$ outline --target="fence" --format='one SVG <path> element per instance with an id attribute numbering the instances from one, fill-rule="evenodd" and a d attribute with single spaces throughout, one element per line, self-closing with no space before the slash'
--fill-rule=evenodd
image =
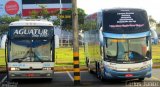
<path id="1" fill-rule="evenodd" d="M 73 41 L 73 32 L 71 31 L 63 30 L 59 28 L 61 27 L 55 27 L 54 31 L 55 33 L 55 35 L 57 35 L 59 39 L 58 40 L 59 44 L 58 42 L 59 46 L 60 47 L 72 47 Z M 83 46 L 83 39 L 79 34 L 79 45 L 82 46 Z"/>

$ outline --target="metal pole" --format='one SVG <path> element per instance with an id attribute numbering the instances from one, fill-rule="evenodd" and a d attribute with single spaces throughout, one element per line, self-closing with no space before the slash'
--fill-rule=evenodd
<path id="1" fill-rule="evenodd" d="M 74 84 L 76 85 L 80 84 L 80 75 L 79 60 L 79 45 L 78 30 L 78 19 L 77 4 L 77 0 L 72 0 L 72 22 L 73 36 L 73 53 L 74 67 Z"/>
<path id="2" fill-rule="evenodd" d="M 61 47 L 62 47 L 63 39 L 62 40 L 63 37 L 62 32 L 63 34 L 62 30 L 62 26 L 61 25 L 62 25 L 62 21 L 60 17 L 60 24 L 61 34 L 61 38 L 60 39 L 61 43 Z M 59 15 L 63 14 L 62 13 L 62 1 L 60 0 L 60 14 Z"/>

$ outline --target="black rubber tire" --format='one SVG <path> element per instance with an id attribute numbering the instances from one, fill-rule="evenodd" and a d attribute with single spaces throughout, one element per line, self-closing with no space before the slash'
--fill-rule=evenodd
<path id="1" fill-rule="evenodd" d="M 145 78 L 139 78 L 139 81 L 144 81 Z"/>

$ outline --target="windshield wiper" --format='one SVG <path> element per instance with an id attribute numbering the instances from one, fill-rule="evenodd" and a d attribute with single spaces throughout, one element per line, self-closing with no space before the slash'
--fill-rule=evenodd
<path id="1" fill-rule="evenodd" d="M 21 62 L 25 59 L 29 57 L 24 57 L 22 58 L 16 58 L 11 61 L 13 62 Z"/>
<path id="2" fill-rule="evenodd" d="M 34 57 L 35 55 L 34 59 L 38 59 L 40 63 L 41 62 L 45 62 L 37 55 L 36 54 L 34 51 Z"/>

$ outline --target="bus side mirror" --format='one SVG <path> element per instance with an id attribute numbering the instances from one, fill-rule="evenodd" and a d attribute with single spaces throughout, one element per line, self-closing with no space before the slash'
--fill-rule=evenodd
<path id="1" fill-rule="evenodd" d="M 152 39 L 152 43 L 154 44 L 158 44 L 158 36 L 155 30 L 153 29 L 149 29 L 151 30 L 151 34 L 153 38 Z"/>
<path id="2" fill-rule="evenodd" d="M 0 43 L 0 47 L 1 49 L 5 49 L 5 44 L 7 40 L 7 35 L 5 35 L 7 34 L 3 35 Z"/>
<path id="3" fill-rule="evenodd" d="M 103 46 L 104 45 L 103 41 L 104 43 L 103 38 L 102 27 L 101 27 L 99 31 L 99 35 L 100 45 Z"/>

